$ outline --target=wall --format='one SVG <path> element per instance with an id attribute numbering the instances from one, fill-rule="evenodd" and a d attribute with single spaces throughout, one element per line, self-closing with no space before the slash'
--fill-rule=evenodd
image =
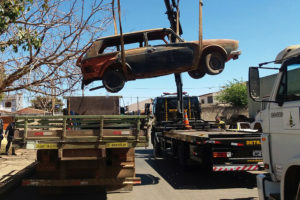
<path id="1" fill-rule="evenodd" d="M 224 118 L 228 119 L 233 115 L 246 115 L 244 116 L 248 117 L 248 109 L 242 109 L 232 108 L 231 106 L 215 105 L 201 105 L 202 112 L 201 115 L 202 119 L 206 120 L 207 121 L 215 121 L 215 118 L 217 115 Z"/>

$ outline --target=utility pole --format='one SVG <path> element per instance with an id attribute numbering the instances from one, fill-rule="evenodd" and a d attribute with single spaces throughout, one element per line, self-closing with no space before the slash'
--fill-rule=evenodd
<path id="1" fill-rule="evenodd" d="M 51 107 L 52 111 L 52 115 L 54 116 L 55 112 L 55 103 L 56 99 L 55 98 L 56 94 L 55 87 L 52 79 L 51 81 L 51 89 L 52 103 L 52 109 Z"/>

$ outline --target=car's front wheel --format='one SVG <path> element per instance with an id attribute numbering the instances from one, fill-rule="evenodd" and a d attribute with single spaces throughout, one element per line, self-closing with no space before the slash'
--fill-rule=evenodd
<path id="1" fill-rule="evenodd" d="M 120 69 L 116 68 L 112 69 L 109 69 L 105 71 L 102 79 L 103 84 L 106 90 L 109 92 L 115 93 L 118 92 L 124 87 L 125 83 L 125 79 L 124 75 Z"/>
<path id="2" fill-rule="evenodd" d="M 205 54 L 204 55 L 204 65 L 206 73 L 210 75 L 215 75 L 220 74 L 223 70 L 225 66 L 225 62 L 226 62 L 225 58 L 221 53 L 217 52 L 209 52 Z"/>

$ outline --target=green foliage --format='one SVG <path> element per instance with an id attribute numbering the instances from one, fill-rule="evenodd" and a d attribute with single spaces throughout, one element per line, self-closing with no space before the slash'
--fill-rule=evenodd
<path id="1" fill-rule="evenodd" d="M 232 80 L 234 81 L 229 81 L 224 87 L 223 85 L 223 89 L 220 93 L 216 98 L 219 101 L 223 103 L 228 103 L 232 105 L 233 107 L 246 108 L 248 104 L 248 100 L 247 89 L 246 83 L 242 81 L 238 81 L 237 79 Z"/>
<path id="2" fill-rule="evenodd" d="M 52 110 L 52 97 L 49 97 L 37 96 L 35 99 L 31 100 L 31 107 L 38 109 L 45 110 L 51 112 Z M 55 112 L 59 112 L 62 111 L 63 105 L 64 105 L 61 99 L 58 99 L 56 96 L 55 99 Z"/>
<path id="3" fill-rule="evenodd" d="M 0 101 L 2 101 L 5 96 L 5 94 L 4 93 L 0 93 Z"/>
<path id="4" fill-rule="evenodd" d="M 28 12 L 30 10 L 30 6 L 33 2 L 33 0 L 5 0 L 0 2 L 0 35 L 5 34 L 8 30 L 10 25 L 15 26 L 17 30 L 16 37 L 11 38 L 7 42 L 0 44 L 0 49 L 2 52 L 8 47 L 13 47 L 14 52 L 18 52 L 18 47 L 21 46 L 24 51 L 28 51 L 31 48 L 38 49 L 41 45 L 41 40 L 38 35 L 36 31 L 33 32 L 25 28 L 25 26 L 20 25 L 16 24 L 16 20 L 26 11 Z M 48 8 L 47 4 L 47 0 L 45 0 L 42 9 L 47 9 Z"/>

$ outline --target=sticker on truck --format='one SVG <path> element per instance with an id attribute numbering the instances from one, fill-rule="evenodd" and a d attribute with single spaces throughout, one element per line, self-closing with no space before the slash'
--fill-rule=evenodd
<path id="1" fill-rule="evenodd" d="M 43 143 L 39 143 L 35 145 L 35 149 L 58 149 L 58 145 L 54 143 L 46 143 L 48 144 Z"/>
<path id="2" fill-rule="evenodd" d="M 58 144 L 52 143 L 39 143 L 35 141 L 27 141 L 26 145 L 26 149 L 58 149 Z"/>
<path id="3" fill-rule="evenodd" d="M 247 140 L 246 143 L 247 146 L 262 145 L 261 144 L 260 140 Z"/>
<path id="4" fill-rule="evenodd" d="M 117 142 L 115 143 L 106 143 L 106 148 L 124 148 L 128 147 L 128 143 L 126 142 Z"/>
<path id="5" fill-rule="evenodd" d="M 262 151 L 258 150 L 254 150 L 253 152 L 253 156 L 256 157 L 262 157 Z"/>

